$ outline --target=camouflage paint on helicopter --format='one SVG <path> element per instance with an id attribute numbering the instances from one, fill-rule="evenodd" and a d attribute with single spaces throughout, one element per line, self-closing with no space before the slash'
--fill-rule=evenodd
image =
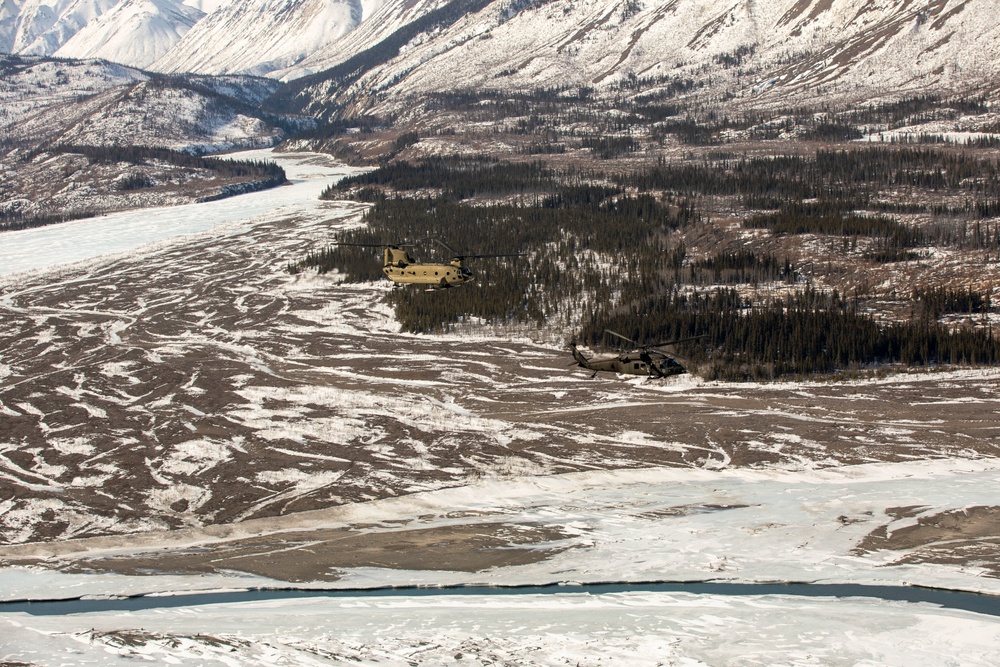
<path id="1" fill-rule="evenodd" d="M 602 370 L 621 374 L 646 375 L 651 378 L 661 378 L 688 372 L 673 356 L 654 348 L 667 346 L 696 339 L 703 336 L 666 341 L 652 345 L 641 346 L 631 339 L 610 330 L 604 332 L 613 335 L 634 345 L 636 349 L 608 358 L 587 358 L 579 351 L 575 340 L 570 343 L 569 347 L 578 366 L 594 371 L 592 377 Z"/>

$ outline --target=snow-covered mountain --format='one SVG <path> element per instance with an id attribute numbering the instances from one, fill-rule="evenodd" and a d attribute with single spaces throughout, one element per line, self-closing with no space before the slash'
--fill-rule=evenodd
<path id="1" fill-rule="evenodd" d="M 302 78 L 293 88 L 304 111 L 332 103 L 404 105 L 407 98 L 441 90 L 485 88 L 604 87 L 632 80 L 650 82 L 691 78 L 717 99 L 798 96 L 805 99 L 834 94 L 860 98 L 928 91 L 1000 91 L 1000 32 L 995 0 L 637 0 L 173 0 L 0 0 L 0 48 L 15 53 L 56 53 L 61 56 L 97 57 L 164 72 L 261 74 L 287 81 Z"/>
<path id="2" fill-rule="evenodd" d="M 411 0 L 407 2 L 377 0 L 365 3 L 362 23 L 356 28 L 339 39 L 328 42 L 311 53 L 305 58 L 286 68 L 273 71 L 268 75 L 287 81 L 318 72 L 340 63 L 379 44 L 398 36 L 399 32 L 408 26 L 415 25 L 427 14 L 451 4 L 451 0 Z"/>
<path id="3" fill-rule="evenodd" d="M 200 22 L 153 67 L 157 70 L 167 72 L 190 72 L 206 74 L 237 73 L 264 75 L 294 65 L 330 42 L 338 39 L 361 24 L 366 8 L 361 0 L 247 0 L 223 7 Z"/>
<path id="4" fill-rule="evenodd" d="M 97 58 L 126 63 L 135 67 L 149 67 L 161 57 L 175 44 L 206 14 L 202 11 L 173 0 L 121 0 L 118 4 L 82 28 L 55 52 L 56 56 L 74 58 Z"/>
<path id="5" fill-rule="evenodd" d="M 300 109 L 314 113 L 332 103 L 378 105 L 397 111 L 409 105 L 406 99 L 435 91 L 490 88 L 595 87 L 643 82 L 645 88 L 683 78 L 698 81 L 710 100 L 742 98 L 807 101 L 833 95 L 865 100 L 880 95 L 925 92 L 996 91 L 1000 86 L 1000 29 L 994 0 L 782 0 L 766 3 L 753 0 L 652 1 L 569 0 L 454 0 L 447 7 L 422 15 L 423 28 L 383 38 L 374 24 L 364 25 L 349 38 L 319 50 L 297 65 L 303 70 L 324 71 L 297 84 Z M 388 5 L 378 16 L 390 15 Z"/>
<path id="6" fill-rule="evenodd" d="M 280 139 L 282 132 L 275 124 L 275 117 L 260 115 L 258 105 L 281 85 L 276 81 L 249 77 L 166 77 L 98 60 L 82 61 L 55 61 L 47 58 L 27 56 L 0 56 L 0 66 L 5 84 L 0 90 L 0 136 L 14 140 L 20 145 L 67 144 L 96 146 L 125 145 L 213 151 L 270 145 Z"/>
<path id="7" fill-rule="evenodd" d="M 0 50 L 10 52 L 13 46 L 13 37 L 15 33 L 20 10 L 20 7 L 12 0 L 0 0 Z"/>
<path id="8" fill-rule="evenodd" d="M 6 0 L 4 11 L 14 14 L 9 21 L 9 32 L 0 36 L 0 45 L 6 52 L 30 55 L 51 55 L 71 37 L 88 24 L 98 18 L 116 4 L 120 0 Z"/>
<path id="9" fill-rule="evenodd" d="M 234 0 L 160 0 L 136 3 L 132 0 L 0 0 L 0 52 L 27 55 L 54 55 L 70 41 L 75 43 L 59 56 L 74 57 L 84 54 L 94 54 L 126 65 L 143 66 L 151 53 L 159 55 L 172 45 L 199 19 Z M 81 38 L 74 39 L 82 31 Z"/>

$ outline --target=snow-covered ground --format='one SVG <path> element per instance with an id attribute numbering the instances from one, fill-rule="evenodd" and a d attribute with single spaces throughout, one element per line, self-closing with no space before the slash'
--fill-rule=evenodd
<path id="1" fill-rule="evenodd" d="M 359 208 L 317 202 L 318 193 L 342 170 L 316 157 L 277 156 L 295 185 L 207 204 L 131 213 L 0 236 L 0 262 L 11 290 L 0 306 L 37 324 L 37 358 L 52 353 L 53 388 L 14 375 L 29 367 L 0 351 L 0 383 L 19 384 L 16 401 L 0 405 L 1 483 L 79 501 L 71 510 L 84 518 L 89 488 L 81 478 L 59 483 L 70 467 L 134 465 L 153 476 L 148 502 L 180 489 L 191 493 L 163 499 L 159 515 L 183 517 L 185 529 L 0 547 L 0 599 L 13 600 L 288 585 L 284 580 L 232 565 L 261 551 L 229 556 L 212 550 L 254 539 L 278 564 L 308 557 L 329 565 L 324 586 L 670 580 L 851 582 L 942 587 L 999 594 L 993 513 L 1000 465 L 993 456 L 998 380 L 996 371 L 977 371 L 830 387 L 815 384 L 733 388 L 684 379 L 652 384 L 569 376 L 558 353 L 517 341 L 398 335 L 376 301 L 380 286 L 337 286 L 333 281 L 282 275 L 274 254 L 246 252 L 254 271 L 212 270 L 211 250 L 290 241 L 291 221 L 342 217 L 333 224 L 357 224 Z M 341 664 L 1000 665 L 1000 617 L 876 599 L 633 593 L 307 599 L 44 616 L 0 608 L 0 662 L 53 665 L 160 663 L 218 665 Z M 392 552 L 424 533 L 427 553 L 538 551 L 519 563 L 452 570 L 430 561 L 393 566 L 339 564 L 345 534 Z M 277 481 L 286 485 L 247 506 L 247 521 L 206 525 L 196 511 L 206 492 L 219 496 L 220 513 L 243 492 Z M 202 553 L 219 554 L 218 567 L 199 571 L 121 566 L 140 556 L 174 564 Z M 457 542 L 453 534 L 494 534 L 537 534 L 535 540 L 499 547 Z M 347 497 L 337 456 L 350 456 L 363 488 L 380 498 Z M 69 418 L 74 415 L 123 429 L 91 442 Z M 346 500 L 302 512 L 292 503 L 331 488 Z M 60 370 L 61 348 L 93 334 L 95 342 Z M 61 450 L 56 458 L 18 439 L 31 436 Z M 98 396 L 102 373 L 128 391 Z M 195 251 L 204 255 L 174 277 L 169 270 Z M 423 469 L 452 461 L 446 477 L 430 477 Z M 212 486 L 239 467 L 234 490 Z M 93 471 L 97 492 L 116 471 Z M 260 510 L 277 502 L 296 509 L 269 515 Z M 148 427 L 135 430 L 147 409 L 159 410 Z M 223 287 L 241 293 L 226 313 Z M 42 405 L 41 437 L 28 417 Z M 14 511 L 14 500 L 2 495 L 0 515 Z M 229 410 L 222 400 L 231 393 L 245 403 Z M 319 241 L 328 228 L 314 225 L 306 233 Z M 130 261 L 105 266 L 105 253 Z M 298 293 L 316 292 L 315 301 L 295 301 Z M 45 497 L 37 511 L 59 509 Z M 65 268 L 84 261 L 83 275 Z M 442 357 L 462 368 L 440 368 Z M 29 424 L 15 434 L 2 426 Z M 114 458 L 131 449 L 139 459 Z"/>
<path id="2" fill-rule="evenodd" d="M 332 165 L 326 158 L 310 154 L 277 154 L 268 149 L 234 153 L 231 158 L 239 160 L 278 160 L 286 172 L 290 185 L 217 201 L 110 214 L 102 217 L 0 234 L 0 276 L 126 253 L 142 246 L 176 237 L 205 231 L 227 223 L 243 225 L 264 214 L 293 216 L 305 209 L 313 211 L 319 207 L 318 195 L 335 178 L 358 171 L 353 168 Z"/>
<path id="3" fill-rule="evenodd" d="M 993 504 L 1000 462 L 993 459 L 859 465 L 810 471 L 650 469 L 601 471 L 487 480 L 459 487 L 246 522 L 223 532 L 210 528 L 136 536 L 132 539 L 102 538 L 3 548 L 0 557 L 44 556 L 55 559 L 88 558 L 86 569 L 101 569 L 101 558 L 121 559 L 137 552 L 178 553 L 232 543 L 248 536 L 303 534 L 353 527 L 374 539 L 420 531 L 445 533 L 448 528 L 479 525 L 484 533 L 499 521 L 515 529 L 544 527 L 559 534 L 532 547 L 550 554 L 545 560 L 472 572 L 357 567 L 344 570 L 337 582 L 308 584 L 303 587 L 360 588 L 407 585 L 525 585 L 558 582 L 692 581 L 854 583 L 874 585 L 909 585 L 1000 594 L 1000 581 L 979 563 L 947 564 L 920 561 L 921 550 L 857 549 L 866 536 L 884 526 L 888 535 L 917 525 L 921 517 Z M 131 595 L 171 591 L 283 586 L 281 581 L 229 571 L 208 575 L 127 576 L 119 574 L 74 574 L 19 568 L 0 569 L 0 590 L 5 600 L 59 598 L 102 594 Z M 290 538 L 283 548 L 290 558 L 320 543 L 293 544 Z M 890 520 L 887 510 L 899 507 L 921 508 L 905 517 Z"/>
<path id="4" fill-rule="evenodd" d="M 989 666 L 1000 662 L 1000 626 L 994 618 L 918 605 L 863 599 L 816 599 L 763 596 L 736 598 L 658 593 L 622 593 L 598 596 L 580 595 L 477 596 L 279 601 L 158 610 L 128 614 L 84 614 L 66 618 L 21 616 L 0 618 L 0 654 L 38 665 L 115 665 L 160 664 L 249 666 L 388 665 L 559 665 L 589 667 L 600 665 L 755 666 L 801 665 L 835 667 Z"/>

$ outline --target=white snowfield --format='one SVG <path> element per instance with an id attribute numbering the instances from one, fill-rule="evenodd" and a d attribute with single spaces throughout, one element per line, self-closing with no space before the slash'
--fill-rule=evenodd
<path id="1" fill-rule="evenodd" d="M 117 62 L 123 62 L 135 67 L 147 68 L 159 59 L 191 29 L 206 13 L 198 9 L 172 0 L 123 0 L 89 22 L 65 42 L 53 55 L 65 58 L 101 58 Z"/>
<path id="2" fill-rule="evenodd" d="M 167 609 L 127 614 L 84 614 L 67 617 L 7 617 L 0 619 L 0 654 L 41 665 L 220 665 L 229 667 L 264 666 L 376 665 L 617 666 L 815 666 L 834 667 L 995 666 L 1000 658 L 995 618 L 870 599 L 826 599 L 771 596 L 727 598 L 711 595 L 623 593 L 598 596 L 582 595 L 469 596 L 423 598 L 315 599 Z"/>
<path id="3" fill-rule="evenodd" d="M 867 598 L 812 598 L 772 595 L 734 597 L 680 593 L 628 592 L 598 595 L 580 594 L 475 595 L 321 598 L 219 604 L 130 612 L 98 612 L 58 617 L 0 613 L 0 656 L 41 665 L 56 655 L 61 665 L 153 663 L 215 665 L 447 664 L 500 665 L 996 665 L 1000 659 L 1000 618 L 918 604 Z M 380 522 L 435 515 L 428 525 L 449 523 L 443 514 L 501 513 L 505 520 L 555 523 L 579 534 L 572 547 L 544 563 L 472 575 L 368 569 L 351 573 L 342 584 L 357 586 L 468 581 L 508 584 L 538 581 L 667 578 L 747 581 L 796 580 L 884 582 L 997 589 L 997 580 L 980 578 L 975 570 L 923 566 L 887 567 L 892 555 L 852 556 L 849 549 L 867 528 L 839 522 L 837 516 L 862 517 L 890 505 L 916 502 L 947 506 L 989 502 L 1000 465 L 994 461 L 938 462 L 794 473 L 780 472 L 654 470 L 586 473 L 495 482 L 343 508 L 327 519 Z M 189 587 L 226 588 L 278 584 L 249 578 L 131 578 L 7 570 L 0 577 L 0 588 L 8 594 L 51 597 Z M 746 504 L 735 509 L 711 509 L 712 503 Z M 665 510 L 687 507 L 691 513 L 670 516 Z M 292 517 L 285 528 L 305 527 Z M 315 515 L 310 526 L 325 522 Z"/>
<path id="4" fill-rule="evenodd" d="M 628 592 L 611 594 L 467 595 L 317 598 L 167 607 L 138 612 L 98 611 L 49 617 L 0 607 L 0 663 L 38 665 L 414 665 L 829 665 L 833 666 L 1000 665 L 1000 617 L 873 598 L 796 597 L 776 595 L 728 597 L 707 594 Z M 857 551 L 858 543 L 882 525 L 888 534 L 940 512 L 995 506 L 1000 459 L 967 457 L 812 469 L 805 461 L 797 470 L 656 468 L 589 471 L 558 475 L 487 476 L 472 484 L 238 524 L 231 537 L 364 525 L 372 532 L 494 523 L 558 528 L 562 537 L 536 546 L 553 552 L 547 560 L 472 573 L 361 568 L 344 570 L 336 587 L 477 583 L 499 585 L 610 581 L 833 582 L 927 586 L 1000 594 L 1000 580 L 979 565 L 904 561 L 905 551 Z M 157 211 L 142 211 L 0 235 L 0 263 L 7 282 L 20 280 L 18 272 L 55 270 L 68 262 L 105 262 L 109 256 L 140 255 L 182 234 L 224 235 L 266 219 L 328 216 L 338 205 L 316 199 L 323 186 L 348 171 L 313 155 L 241 154 L 276 159 L 287 171 L 294 185 L 212 203 Z M 245 574 L 135 576 L 69 573 L 39 568 L 0 568 L 0 600 L 41 599 L 248 588 L 288 584 Z M 54 557 L 74 554 L 109 555 L 156 547 L 196 548 L 220 538 L 208 527 L 105 541 L 96 540 L 0 548 L 0 558 L 35 548 Z M 907 518 L 893 521 L 887 509 L 913 506 Z M 1000 375 L 989 370 L 976 376 L 995 386 Z M 696 382 L 671 384 L 669 391 L 689 392 Z"/>
<path id="5" fill-rule="evenodd" d="M 359 170 L 348 167 L 331 165 L 325 157 L 308 154 L 291 154 L 284 156 L 267 150 L 241 152 L 233 155 L 234 159 L 263 160 L 277 159 L 285 170 L 289 185 L 237 197 L 202 203 L 109 214 L 101 217 L 6 233 L 0 236 L 0 276 L 45 269 L 100 257 L 108 257 L 130 252 L 139 247 L 190 234 L 203 232 L 228 223 L 243 225 L 260 216 L 293 216 L 306 210 L 316 213 L 320 210 L 319 193 L 332 181 Z"/>

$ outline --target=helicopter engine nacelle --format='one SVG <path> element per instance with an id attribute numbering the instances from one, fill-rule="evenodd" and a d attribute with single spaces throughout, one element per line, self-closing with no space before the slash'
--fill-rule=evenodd
<path id="1" fill-rule="evenodd" d="M 384 266 L 394 266 L 399 268 L 403 268 L 415 262 L 404 249 L 392 246 L 384 248 Z"/>

